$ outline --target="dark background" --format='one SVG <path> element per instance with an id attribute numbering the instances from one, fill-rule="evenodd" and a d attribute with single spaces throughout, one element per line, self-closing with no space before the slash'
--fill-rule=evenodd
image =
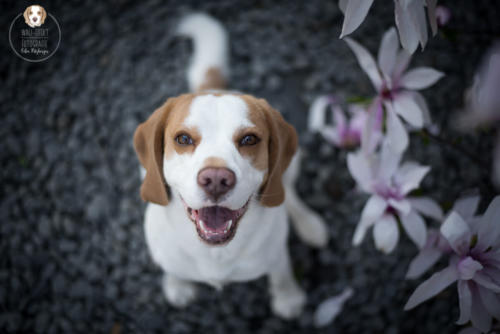
<path id="1" fill-rule="evenodd" d="M 457 333 L 458 303 L 456 288 L 451 286 L 439 296 L 409 312 L 402 311 L 407 299 L 420 281 L 404 281 L 408 263 L 416 253 L 416 247 L 403 235 L 394 253 L 388 256 L 375 251 L 370 233 L 360 248 L 351 247 L 352 235 L 366 197 L 353 191 L 353 183 L 346 169 L 345 153 L 334 149 L 317 136 L 305 132 L 308 105 L 318 94 L 333 93 L 345 96 L 370 96 L 375 92 L 345 43 L 338 39 L 343 19 L 335 1 L 149 1 L 100 2 L 44 1 L 39 3 L 58 20 L 63 34 L 60 48 L 52 58 L 40 63 L 29 63 L 16 56 L 8 44 L 8 28 L 12 20 L 32 2 L 3 0 L 0 5 L 1 48 L 0 67 L 0 164 L 0 333 L 315 333 L 312 327 L 312 314 L 321 301 L 351 285 L 357 291 L 335 322 L 318 333 Z M 296 275 L 309 297 L 305 312 L 298 320 L 286 322 L 271 315 L 266 279 L 230 285 L 221 292 L 202 286 L 198 301 L 181 311 L 166 304 L 159 284 L 161 273 L 148 256 L 142 228 L 144 204 L 139 197 L 139 166 L 131 145 L 134 128 L 167 98 L 187 91 L 184 73 L 192 50 L 189 42 L 172 35 L 179 18 L 190 10 L 203 10 L 222 20 L 231 37 L 232 88 L 264 97 L 298 128 L 307 155 L 297 187 L 304 200 L 327 220 L 332 240 L 326 250 L 311 250 L 291 235 L 290 248 Z M 415 133 L 407 156 L 433 168 L 422 184 L 422 193 L 433 196 L 447 209 L 464 189 L 479 188 L 486 204 L 495 193 L 489 182 L 493 132 L 485 130 L 467 136 L 454 132 L 451 125 L 483 52 L 500 36 L 499 3 L 494 0 L 439 1 L 450 8 L 453 16 L 447 28 L 429 42 L 425 52 L 416 51 L 412 65 L 429 65 L 447 73 L 439 83 L 424 92 L 436 124 L 443 128 L 438 141 Z M 366 20 L 353 36 L 375 54 L 384 31 L 394 24 L 393 1 L 376 1 Z"/>

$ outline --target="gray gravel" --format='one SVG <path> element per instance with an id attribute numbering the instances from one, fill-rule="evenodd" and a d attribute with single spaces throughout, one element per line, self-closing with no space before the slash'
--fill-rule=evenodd
<path id="1" fill-rule="evenodd" d="M 24 10 L 24 3 L 4 0 L 0 6 L 2 34 L 0 69 L 3 84 L 0 93 L 1 190 L 0 223 L 0 332 L 14 333 L 311 333 L 313 309 L 325 298 L 339 293 L 349 284 L 356 292 L 334 324 L 317 332 L 324 333 L 456 333 L 458 312 L 456 291 L 450 289 L 408 313 L 402 307 L 419 282 L 403 280 L 408 264 L 417 251 L 405 236 L 393 254 L 385 256 L 375 251 L 371 237 L 359 248 L 351 247 L 350 240 L 365 198 L 353 192 L 353 184 L 345 168 L 345 153 L 332 149 L 316 135 L 305 133 L 306 108 L 316 95 L 332 92 L 348 96 L 373 94 L 370 84 L 344 42 L 338 40 L 342 19 L 334 0 L 305 2 L 275 1 L 155 1 L 119 1 L 83 3 L 45 1 L 41 4 L 60 21 L 63 42 L 55 56 L 39 64 L 28 63 L 16 57 L 7 43 L 7 27 L 15 16 Z M 133 130 L 166 98 L 187 91 L 184 73 L 190 54 L 190 43 L 171 34 L 178 18 L 191 9 L 204 10 L 223 21 L 230 33 L 233 76 L 233 88 L 266 97 L 298 128 L 307 154 L 297 188 L 308 204 L 320 212 L 329 223 L 332 240 L 326 250 L 310 249 L 291 236 L 290 246 L 296 274 L 309 297 L 305 312 L 297 321 L 283 321 L 271 316 L 266 279 L 228 286 L 222 293 L 203 286 L 199 300 L 185 310 L 177 310 L 166 304 L 159 285 L 161 274 L 148 255 L 142 229 L 144 203 L 140 201 L 138 163 L 132 148 Z M 489 131 L 466 137 L 451 130 L 449 124 L 484 50 L 500 35 L 499 6 L 494 0 L 441 1 L 452 6 L 453 17 L 446 32 L 431 40 L 423 54 L 418 50 L 413 63 L 430 65 L 447 73 L 446 79 L 424 93 L 447 144 L 437 144 L 415 133 L 408 156 L 434 168 L 423 184 L 423 193 L 431 194 L 446 207 L 465 189 L 479 187 L 487 203 L 494 193 L 488 179 L 493 134 Z M 383 32 L 394 22 L 391 1 L 377 1 L 367 20 L 353 36 L 375 52 Z"/>

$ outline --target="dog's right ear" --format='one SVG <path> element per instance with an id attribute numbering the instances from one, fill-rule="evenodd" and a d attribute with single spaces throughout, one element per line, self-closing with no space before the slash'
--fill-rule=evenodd
<path id="1" fill-rule="evenodd" d="M 169 114 L 175 106 L 177 98 L 170 98 L 159 108 L 144 122 L 137 127 L 134 136 L 134 147 L 137 154 L 142 165 L 146 170 L 146 175 L 142 184 L 140 193 L 143 200 L 162 205 L 167 205 L 169 201 L 169 189 L 164 177 L 163 172 L 164 136 L 167 120 Z"/>
<path id="2" fill-rule="evenodd" d="M 28 13 L 31 7 L 32 6 L 28 6 L 25 10 L 23 14 L 23 15 L 25 19 L 25 23 L 29 25 L 30 24 L 29 19 Z"/>

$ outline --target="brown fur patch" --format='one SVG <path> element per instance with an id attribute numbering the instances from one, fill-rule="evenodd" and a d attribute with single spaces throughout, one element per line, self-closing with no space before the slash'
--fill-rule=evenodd
<path id="1" fill-rule="evenodd" d="M 201 142 L 201 136 L 197 128 L 189 128 L 182 125 L 189 114 L 189 108 L 193 99 L 197 95 L 189 94 L 179 97 L 181 99 L 176 105 L 174 110 L 168 116 L 164 133 L 164 157 L 168 158 L 172 155 L 174 151 L 180 154 L 189 153 L 193 153 L 196 147 Z M 181 145 L 177 143 L 175 139 L 179 134 L 187 134 L 193 139 L 194 145 Z"/>
<path id="2" fill-rule="evenodd" d="M 233 140 L 240 153 L 244 156 L 248 157 L 255 168 L 259 170 L 264 171 L 268 169 L 268 149 L 267 144 L 270 136 L 268 124 L 263 114 L 253 100 L 256 99 L 248 95 L 238 96 L 243 99 L 247 105 L 249 111 L 248 116 L 250 120 L 256 127 L 245 128 L 241 129 L 233 135 Z M 257 144 L 249 146 L 240 146 L 239 143 L 242 138 L 249 134 L 255 134 L 260 140 Z"/>
<path id="3" fill-rule="evenodd" d="M 216 157 L 210 157 L 206 159 L 205 160 L 201 169 L 207 168 L 208 167 L 221 168 L 225 168 L 227 167 L 226 160 L 225 162 L 222 158 Z"/>
<path id="4" fill-rule="evenodd" d="M 214 89 L 222 89 L 226 88 L 227 83 L 226 79 L 219 68 L 214 67 L 210 67 L 205 74 L 205 78 L 203 82 L 197 89 L 199 91 Z"/>
<path id="5" fill-rule="evenodd" d="M 260 170 L 268 169 L 260 189 L 261 203 L 266 206 L 276 206 L 282 203 L 285 195 L 282 183 L 282 176 L 289 164 L 296 150 L 298 143 L 297 135 L 295 130 L 290 124 L 286 122 L 278 111 L 274 109 L 263 99 L 258 99 L 249 95 L 242 95 L 241 98 L 245 101 L 249 108 L 249 118 L 261 132 L 261 142 L 255 145 L 243 147 L 245 151 L 239 151 L 243 154 L 247 154 L 252 157 L 253 165 Z"/>
<path id="6" fill-rule="evenodd" d="M 137 127 L 134 136 L 134 147 L 142 165 L 146 170 L 146 174 L 141 187 L 141 196 L 143 200 L 162 205 L 167 205 L 169 201 L 168 188 L 163 175 L 163 160 L 165 152 L 165 134 L 168 127 L 168 122 L 180 117 L 184 114 L 181 112 L 179 117 L 176 109 L 183 110 L 188 107 L 193 98 L 193 94 L 187 94 L 174 98 L 170 98 L 159 108 L 144 122 Z"/>

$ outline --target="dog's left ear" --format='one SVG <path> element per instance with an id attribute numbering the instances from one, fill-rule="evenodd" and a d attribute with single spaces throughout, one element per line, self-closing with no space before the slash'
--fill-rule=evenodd
<path id="1" fill-rule="evenodd" d="M 260 109 L 264 112 L 266 120 L 268 124 L 270 135 L 268 150 L 268 169 L 267 178 L 260 191 L 260 201 L 262 205 L 269 207 L 277 206 L 283 203 L 285 197 L 285 193 L 282 181 L 282 177 L 295 153 L 298 145 L 298 138 L 295 129 L 292 125 L 285 121 L 280 112 L 274 109 L 263 99 L 256 99 Z"/>
<path id="2" fill-rule="evenodd" d="M 143 181 L 140 192 L 143 200 L 166 206 L 170 200 L 168 194 L 169 190 L 164 177 L 163 172 L 164 138 L 165 129 L 168 116 L 175 104 L 176 98 L 170 98 L 159 108 L 143 123 L 139 125 L 134 134 L 134 147 L 137 154 L 142 165 L 146 170 L 146 175 Z"/>
<path id="3" fill-rule="evenodd" d="M 30 24 L 29 19 L 28 13 L 31 7 L 32 6 L 28 6 L 25 10 L 23 14 L 24 19 L 25 17 L 25 22 L 26 24 Z"/>
<path id="4" fill-rule="evenodd" d="M 43 24 L 47 16 L 46 10 L 42 7 L 40 7 L 42 11 L 41 25 L 42 24 Z"/>

